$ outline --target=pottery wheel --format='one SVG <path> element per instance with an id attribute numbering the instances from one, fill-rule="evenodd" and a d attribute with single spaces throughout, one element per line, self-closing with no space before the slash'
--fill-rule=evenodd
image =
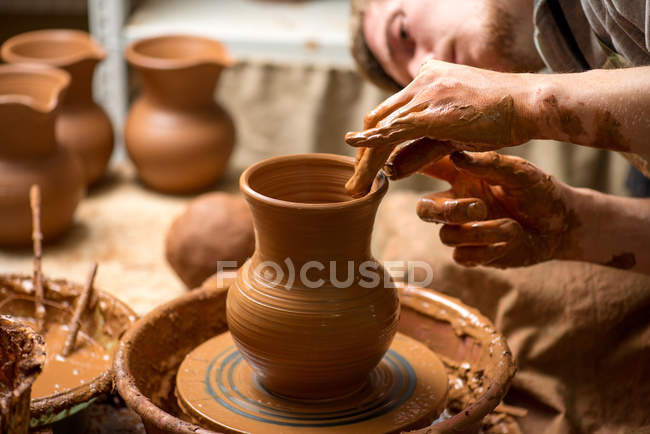
<path id="1" fill-rule="evenodd" d="M 447 390 L 447 379 L 444 367 L 436 355 L 423 344 L 398 333 L 391 347 L 381 362 L 372 372 L 365 386 L 353 394 L 331 400 L 313 401 L 286 399 L 270 393 L 258 382 L 254 373 L 238 351 L 229 333 L 224 333 L 203 343 L 186 356 L 177 373 L 176 392 L 180 407 L 201 425 L 207 428 L 237 432 L 320 433 L 330 432 L 345 433 L 386 433 L 428 426 L 439 414 L 444 406 Z"/>

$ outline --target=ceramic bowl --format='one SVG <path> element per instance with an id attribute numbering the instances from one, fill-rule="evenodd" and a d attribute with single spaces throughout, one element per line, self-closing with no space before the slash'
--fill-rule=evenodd
<path id="1" fill-rule="evenodd" d="M 90 405 L 97 397 L 111 392 L 113 385 L 113 369 L 109 368 L 90 382 L 67 391 L 31 401 L 31 427 L 54 423 L 78 412 Z M 121 336 L 137 318 L 136 314 L 124 303 L 106 292 L 96 289 L 94 299 L 90 303 L 95 304 L 82 315 L 82 330 L 103 347 L 110 355 L 114 354 Z M 0 274 L 0 313 L 25 318 L 33 317 L 34 307 L 34 293 L 31 276 L 15 274 Z M 47 310 L 46 322 L 67 323 L 71 317 L 76 297 L 83 290 L 83 286 L 63 279 L 44 279 L 43 283 Z"/>
<path id="2" fill-rule="evenodd" d="M 209 279 L 198 289 L 160 306 L 137 321 L 123 337 L 115 359 L 116 387 L 128 406 L 140 415 L 149 434 L 167 433 L 206 434 L 213 432 L 181 419 L 174 392 L 175 375 L 179 365 L 191 350 L 208 339 L 228 330 L 225 313 L 227 289 L 213 277 Z M 515 370 L 513 359 L 504 337 L 497 333 L 487 318 L 456 300 L 427 289 L 412 287 L 399 287 L 402 310 L 399 331 L 424 343 L 437 353 L 443 361 L 455 385 L 450 392 L 451 405 L 462 406 L 462 411 L 446 412 L 447 416 L 439 419 L 434 427 L 442 432 L 477 432 L 483 418 L 497 406 L 507 391 Z M 471 382 L 471 390 L 462 388 Z"/>

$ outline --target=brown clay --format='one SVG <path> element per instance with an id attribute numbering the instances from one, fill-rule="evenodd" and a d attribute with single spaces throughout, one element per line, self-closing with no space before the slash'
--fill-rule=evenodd
<path id="1" fill-rule="evenodd" d="M 171 225 L 166 238 L 166 259 L 186 285 L 190 288 L 196 287 L 216 272 L 218 261 L 236 261 L 235 269 L 239 267 L 252 255 L 255 245 L 254 231 L 251 213 L 243 197 L 225 193 L 217 192 L 202 195 L 191 201 L 184 212 Z"/>
<path id="2" fill-rule="evenodd" d="M 210 434 L 215 432 L 189 422 L 178 407 L 174 390 L 174 380 L 179 366 L 188 353 L 196 347 L 214 336 L 227 331 L 226 312 L 226 289 L 218 285 L 217 278 L 209 278 L 203 287 L 160 306 L 139 320 L 123 337 L 115 361 L 117 389 L 128 405 L 141 416 L 149 434 L 170 433 L 195 434 Z M 398 287 L 402 306 L 399 331 L 425 344 L 442 358 L 450 378 L 450 395 L 454 406 L 445 410 L 452 417 L 433 425 L 433 432 L 476 432 L 485 416 L 494 409 L 505 394 L 515 371 L 513 360 L 505 340 L 485 317 L 456 300 L 426 289 Z"/>
<path id="3" fill-rule="evenodd" d="M 59 29 L 52 29 L 24 33 L 8 39 L 1 47 L 2 58 L 9 63 L 40 63 L 64 69 L 71 75 L 71 81 L 56 122 L 56 136 L 59 143 L 75 153 L 80 158 L 84 172 L 86 183 L 91 184 L 100 179 L 106 170 L 114 145 L 114 136 L 110 120 L 102 108 L 92 98 L 92 80 L 96 65 L 105 58 L 106 54 L 103 48 L 85 32 L 77 30 Z"/>
<path id="4" fill-rule="evenodd" d="M 234 128 L 231 118 L 214 100 L 214 91 L 222 69 L 232 64 L 222 44 L 213 40 L 196 36 L 174 35 L 139 40 L 128 46 L 125 52 L 126 59 L 139 73 L 143 88 L 141 97 L 135 101 L 127 118 L 124 135 L 128 153 L 137 167 L 140 178 L 151 188 L 167 193 L 186 193 L 207 188 L 215 182 L 226 168 L 234 143 Z"/>
<path id="5" fill-rule="evenodd" d="M 375 213 L 389 185 L 383 175 L 378 177 L 370 194 L 360 199 L 351 199 L 345 192 L 344 184 L 354 171 L 353 159 L 329 154 L 306 154 L 271 158 L 252 165 L 241 175 L 240 186 L 252 210 L 256 236 L 256 252 L 242 267 L 228 297 L 228 324 L 237 346 L 264 386 L 275 394 L 297 398 L 327 398 L 347 393 L 359 387 L 386 352 L 396 331 L 399 307 L 395 289 L 383 268 L 371 255 L 370 244 Z M 362 263 L 371 264 L 370 268 L 377 271 L 378 281 L 365 287 L 361 283 L 367 279 L 360 272 Z M 267 276 L 265 272 L 278 273 L 268 262 L 283 268 L 286 279 L 278 279 L 276 275 Z M 307 279 L 300 279 L 300 269 L 314 263 L 306 273 Z M 322 281 L 317 287 L 309 287 L 306 281 Z M 292 267 L 294 279 L 289 279 Z"/>
<path id="6" fill-rule="evenodd" d="M 44 336 L 46 346 L 47 356 L 42 373 L 33 384 L 32 393 L 32 399 L 40 399 L 74 389 L 100 376 L 111 367 L 111 357 L 103 347 L 82 332 L 77 335 L 77 345 L 74 351 L 67 357 L 61 356 L 64 343 L 69 331 L 68 326 L 59 324 L 50 324 Z"/>
<path id="7" fill-rule="evenodd" d="M 8 316 L 0 315 L 0 430 L 0 434 L 26 434 L 29 428 L 30 416 L 30 395 L 33 383 L 40 373 L 45 360 L 45 345 L 42 337 L 31 328 Z"/>
<path id="8" fill-rule="evenodd" d="M 75 208 L 84 194 L 84 184 L 80 164 L 70 151 L 58 145 L 55 136 L 55 122 L 61 98 L 70 81 L 69 74 L 43 65 L 0 65 L 0 164 L 0 244 L 7 245 L 27 244 L 31 241 L 32 229 L 29 196 L 30 187 L 35 184 L 40 186 L 42 196 L 41 219 L 44 239 L 51 239 L 62 233 L 71 222 Z"/>
<path id="9" fill-rule="evenodd" d="M 487 318 L 474 309 L 464 305 L 458 300 L 429 290 L 416 287 L 400 285 L 399 295 L 402 308 L 399 331 L 425 344 L 441 358 L 448 371 L 450 386 L 447 411 L 453 416 L 433 425 L 434 432 L 448 433 L 467 432 L 478 432 L 485 416 L 496 408 L 506 394 L 516 370 L 512 354 L 504 337 L 497 332 Z M 413 433 L 422 434 L 429 434 L 426 428 Z"/>
<path id="10" fill-rule="evenodd" d="M 57 279 L 43 279 L 47 314 L 45 322 L 48 362 L 41 377 L 42 394 L 49 391 L 58 392 L 36 397 L 31 402 L 32 424 L 42 425 L 51 423 L 74 414 L 84 408 L 97 397 L 107 393 L 112 389 L 112 380 L 113 374 L 111 366 L 114 351 L 123 332 L 136 320 L 136 316 L 130 308 L 106 292 L 97 289 L 88 309 L 81 316 L 81 327 L 74 352 L 70 355 L 68 364 L 55 354 L 63 347 L 67 330 L 67 324 L 71 318 L 76 299 L 84 288 L 80 285 Z M 34 321 L 34 293 L 31 276 L 0 274 L 0 313 L 13 315 L 29 322 Z M 69 363 L 77 365 L 80 360 L 84 366 L 75 366 L 79 371 L 78 375 L 74 373 Z M 47 373 L 53 367 L 54 372 Z M 109 360 L 104 360 L 107 354 Z"/>

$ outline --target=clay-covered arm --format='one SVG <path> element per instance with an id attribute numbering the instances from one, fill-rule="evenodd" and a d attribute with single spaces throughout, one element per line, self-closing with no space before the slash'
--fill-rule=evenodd
<path id="1" fill-rule="evenodd" d="M 530 137 L 540 139 L 551 139 L 598 148 L 635 153 L 650 162 L 650 67 L 637 67 L 628 69 L 606 70 L 597 70 L 571 74 L 547 74 L 539 75 L 529 92 L 531 96 L 530 103 L 531 116 L 534 121 Z"/>
<path id="2" fill-rule="evenodd" d="M 366 194 L 369 180 L 374 179 L 374 173 L 365 173 L 381 167 L 388 161 L 388 174 L 395 179 L 408 176 L 445 155 L 459 150 L 488 151 L 521 144 L 532 139 L 553 139 L 587 146 L 633 153 L 640 169 L 647 168 L 650 155 L 650 66 L 616 70 L 599 70 L 570 74 L 519 74 L 498 72 L 431 60 L 424 64 L 415 79 L 403 90 L 389 98 L 366 116 L 364 130 L 346 134 L 346 141 L 352 146 L 382 149 L 361 159 L 354 177 L 348 185 L 348 191 L 354 195 Z M 402 148 L 392 152 L 400 143 Z"/>
<path id="3" fill-rule="evenodd" d="M 608 265 L 613 267 L 633 270 L 650 275 L 650 199 L 640 199 L 612 196 L 588 189 L 573 189 L 572 197 L 575 209 L 582 223 L 574 232 L 570 243 L 572 247 L 566 250 L 560 259 L 569 259 Z"/>

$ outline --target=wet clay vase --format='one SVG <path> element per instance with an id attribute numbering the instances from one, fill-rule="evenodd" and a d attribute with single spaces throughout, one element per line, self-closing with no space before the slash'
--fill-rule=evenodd
<path id="1" fill-rule="evenodd" d="M 69 74 L 61 70 L 41 65 L 0 65 L 0 245 L 18 245 L 31 243 L 32 225 L 29 194 L 30 186 L 37 183 L 41 190 L 41 227 L 44 239 L 49 240 L 60 234 L 69 226 L 77 205 L 84 193 L 84 184 L 81 166 L 76 156 L 67 149 L 58 145 L 55 135 L 55 124 L 60 99 L 70 81 Z"/>
<path id="2" fill-rule="evenodd" d="M 399 317 L 399 302 L 394 284 L 382 267 L 371 255 L 370 242 L 376 211 L 388 187 L 386 177 L 379 175 L 370 193 L 363 198 L 352 199 L 345 193 L 344 184 L 353 172 L 353 160 L 346 157 L 326 154 L 307 154 L 272 158 L 250 166 L 241 176 L 240 187 L 252 211 L 256 237 L 256 252 L 242 267 L 228 293 L 227 314 L 229 328 L 240 351 L 256 373 L 259 381 L 272 393 L 290 398 L 317 399 L 331 398 L 354 392 L 364 385 L 370 372 L 379 362 L 389 347 L 395 334 Z M 364 277 L 364 271 L 372 270 L 372 277 Z"/>
<path id="3" fill-rule="evenodd" d="M 63 69 L 71 75 L 71 82 L 62 104 L 55 128 L 58 142 L 78 155 L 82 164 L 86 183 L 91 184 L 99 180 L 105 172 L 114 147 L 114 135 L 110 120 L 102 108 L 92 98 L 92 83 L 95 66 L 106 57 L 104 49 L 85 32 L 76 30 L 55 29 L 29 32 L 12 37 L 3 44 L 1 49 L 3 60 L 12 63 L 40 63 Z"/>
<path id="4" fill-rule="evenodd" d="M 127 150 L 137 169 L 140 179 L 151 188 L 166 193 L 188 193 L 209 188 L 220 176 L 226 167 L 234 145 L 234 127 L 231 118 L 214 100 L 215 89 L 222 69 L 232 64 L 223 46 L 215 40 L 195 36 L 175 35 L 156 37 L 137 41 L 127 47 L 125 54 L 127 60 L 139 73 L 142 85 L 142 94 L 134 103 L 127 118 L 124 133 Z"/>
<path id="5" fill-rule="evenodd" d="M 45 344 L 42 337 L 31 328 L 25 325 L 9 316 L 0 315 L 0 434 L 26 434 L 29 428 L 30 420 L 30 396 L 32 384 L 40 373 L 45 362 Z"/>

